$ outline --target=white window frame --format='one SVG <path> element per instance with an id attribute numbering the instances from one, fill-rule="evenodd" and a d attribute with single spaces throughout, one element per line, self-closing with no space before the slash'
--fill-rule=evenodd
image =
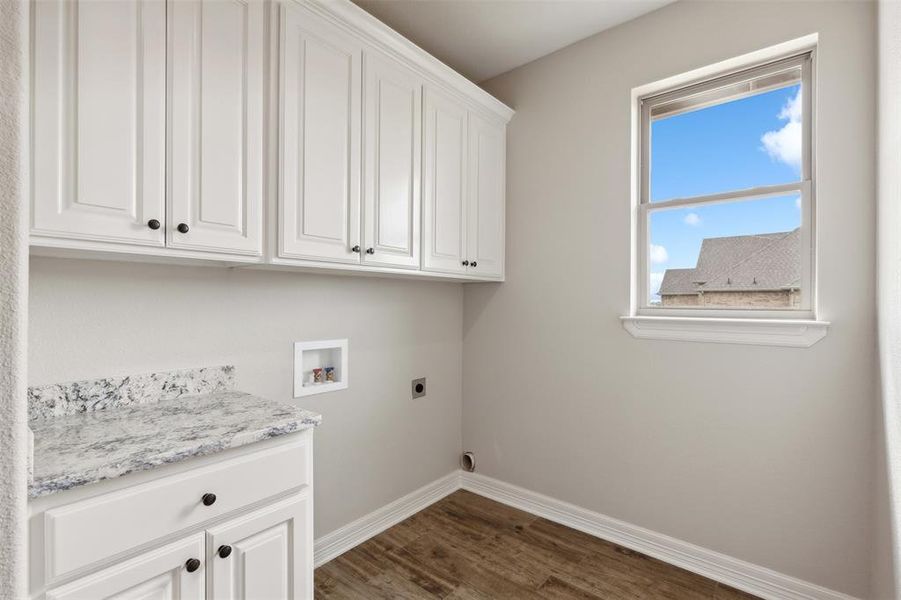
<path id="1" fill-rule="evenodd" d="M 813 47 L 761 63 L 708 77 L 701 81 L 637 96 L 636 114 L 639 120 L 636 164 L 638 170 L 634 257 L 635 261 L 632 317 L 685 317 L 687 322 L 705 318 L 812 321 L 816 319 L 815 153 L 815 69 L 816 51 Z M 801 223 L 802 273 L 800 306 L 796 308 L 774 309 L 667 307 L 654 306 L 649 303 L 649 277 L 651 266 L 648 254 L 650 238 L 649 226 L 651 213 L 656 211 L 778 196 L 796 192 L 801 196 Z M 802 154 L 801 177 L 798 182 L 727 191 L 714 194 L 669 199 L 651 203 L 650 198 L 650 136 L 651 112 L 656 109 L 673 114 L 723 102 L 724 98 L 737 99 L 786 85 L 780 75 L 799 68 L 801 72 L 802 126 Z"/>

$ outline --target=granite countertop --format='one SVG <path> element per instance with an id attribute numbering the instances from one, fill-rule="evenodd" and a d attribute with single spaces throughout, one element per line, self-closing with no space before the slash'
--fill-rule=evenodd
<path id="1" fill-rule="evenodd" d="M 145 380 L 121 378 L 117 385 L 86 385 L 86 382 L 54 386 L 53 394 L 46 391 L 51 387 L 33 388 L 29 398 L 33 408 L 55 406 L 48 417 L 48 410 L 33 410 L 30 426 L 34 434 L 33 476 L 29 486 L 29 496 L 34 498 L 317 426 L 322 421 L 320 415 L 298 408 L 291 404 L 266 399 L 229 389 L 233 385 L 230 371 L 212 385 L 162 386 L 166 393 L 160 394 L 160 386 L 153 388 L 158 402 L 134 392 L 134 381 L 141 381 L 145 390 L 146 376 L 155 381 L 170 374 L 154 374 L 156 378 L 145 375 Z M 107 399 L 86 401 L 86 389 Z M 60 408 L 72 405 L 74 400 L 76 409 Z M 52 398 L 52 404 L 41 400 Z M 185 372 L 172 372 L 184 377 Z M 184 395 L 183 392 L 194 392 L 194 395 Z"/>

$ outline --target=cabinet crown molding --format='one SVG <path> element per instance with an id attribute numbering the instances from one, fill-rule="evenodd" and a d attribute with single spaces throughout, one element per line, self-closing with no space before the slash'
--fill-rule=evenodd
<path id="1" fill-rule="evenodd" d="M 511 120 L 515 111 L 482 88 L 401 35 L 397 32 L 349 0 L 288 0 L 302 4 L 344 28 L 351 29 L 353 33 L 406 63 L 408 67 L 418 71 L 434 83 L 448 88 L 479 108 L 489 116 L 502 120 L 505 124 Z"/>

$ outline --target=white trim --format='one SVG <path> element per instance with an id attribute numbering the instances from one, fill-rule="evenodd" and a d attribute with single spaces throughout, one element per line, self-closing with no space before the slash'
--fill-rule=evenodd
<path id="1" fill-rule="evenodd" d="M 856 600 L 851 596 L 838 592 L 674 538 L 510 484 L 480 474 L 461 472 L 462 488 L 507 505 L 636 551 L 766 599 L 781 600 Z"/>
<path id="2" fill-rule="evenodd" d="M 422 510 L 435 502 L 460 489 L 460 471 L 455 471 L 410 493 L 403 497 L 315 540 L 314 549 L 314 566 L 318 567 Z"/>
<path id="3" fill-rule="evenodd" d="M 622 316 L 621 320 L 624 328 L 636 338 L 666 340 L 806 348 L 811 346 L 826 336 L 830 323 L 824 321 L 788 319 L 756 319 L 693 317 L 639 316 Z"/>

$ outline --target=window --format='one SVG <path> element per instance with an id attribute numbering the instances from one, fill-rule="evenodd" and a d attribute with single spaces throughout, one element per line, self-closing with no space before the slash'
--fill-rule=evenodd
<path id="1" fill-rule="evenodd" d="M 814 306 L 814 215 L 812 143 L 813 118 L 812 51 L 695 84 L 639 98 L 640 120 L 637 247 L 637 316 L 708 316 L 812 319 Z"/>

